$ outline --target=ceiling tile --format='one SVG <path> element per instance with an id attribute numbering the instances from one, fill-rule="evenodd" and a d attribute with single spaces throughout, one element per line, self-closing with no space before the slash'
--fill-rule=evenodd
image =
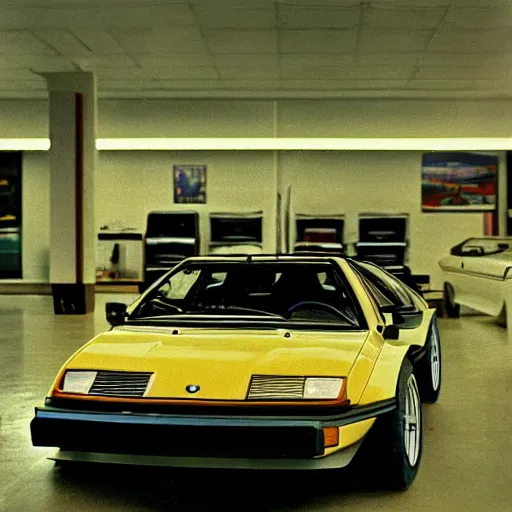
<path id="1" fill-rule="evenodd" d="M 333 90 L 337 91 L 360 90 L 396 90 L 405 88 L 408 82 L 407 80 L 295 80 L 291 81 L 283 80 L 279 83 L 282 89 L 297 90 L 309 90 L 313 89 L 320 90 Z"/>
<path id="2" fill-rule="evenodd" d="M 279 80 L 267 80 L 243 79 L 245 80 L 239 79 L 241 80 L 225 80 L 219 81 L 218 87 L 222 87 L 223 89 L 227 89 L 236 91 L 243 90 L 256 90 L 260 91 L 279 90 L 280 86 L 278 85 L 280 84 Z"/>
<path id="3" fill-rule="evenodd" d="M 316 6 L 321 7 L 346 8 L 357 7 L 361 2 L 361 0 L 275 0 L 275 3 L 279 5 L 283 4 L 287 6 L 306 7 Z"/>
<path id="4" fill-rule="evenodd" d="M 121 55 L 96 55 L 85 57 L 72 58 L 72 61 L 78 65 L 82 70 L 94 70 L 104 68 L 121 68 L 138 67 L 133 58 L 125 54 Z"/>
<path id="5" fill-rule="evenodd" d="M 280 59 L 281 66 L 307 66 L 313 64 L 317 66 L 346 66 L 352 64 L 354 61 L 354 55 L 349 53 L 304 53 L 298 54 L 281 54 Z"/>
<path id="6" fill-rule="evenodd" d="M 212 57 L 205 52 L 203 53 L 180 54 L 168 55 L 160 55 L 156 53 L 151 53 L 131 54 L 132 58 L 143 68 L 171 67 L 175 66 L 178 67 L 194 66 L 196 67 L 212 65 Z"/>
<path id="7" fill-rule="evenodd" d="M 429 46 L 429 52 L 476 53 L 496 53 L 511 51 L 512 32 L 512 28 L 504 28 L 492 30 L 472 30 L 447 28 L 435 34 Z"/>
<path id="8" fill-rule="evenodd" d="M 136 67 L 129 67 L 125 68 L 96 68 L 96 74 L 100 82 L 104 80 L 117 80 L 121 81 L 126 80 L 126 81 L 137 80 L 144 80 L 149 78 L 147 70 Z"/>
<path id="9" fill-rule="evenodd" d="M 102 25 L 104 21 L 102 14 L 98 7 L 90 5 L 73 7 L 73 6 L 54 5 L 53 2 L 50 7 L 47 1 L 45 6 L 35 7 L 23 7 L 17 2 L 13 2 L 10 8 L 0 8 L 0 29 L 31 29 L 58 28 L 67 29 L 73 27 L 97 27 Z"/>
<path id="10" fill-rule="evenodd" d="M 27 54 L 57 54 L 57 52 L 42 41 L 29 31 L 0 31 L 0 54 L 22 54 L 20 55 Z"/>
<path id="11" fill-rule="evenodd" d="M 147 78 L 143 80 L 119 80 L 107 79 L 103 78 L 99 84 L 101 87 L 100 91 L 119 91 L 132 90 L 137 91 L 154 88 L 155 82 Z"/>
<path id="12" fill-rule="evenodd" d="M 319 80 L 339 79 L 340 80 L 379 80 L 383 79 L 400 80 L 406 80 L 410 78 L 412 74 L 412 68 L 395 68 L 387 66 L 346 67 L 334 66 L 330 67 L 313 65 L 309 64 L 304 66 L 281 66 L 281 75 L 283 79 L 290 78 L 315 78 Z"/>
<path id="13" fill-rule="evenodd" d="M 194 11 L 197 20 L 200 26 L 206 28 L 214 28 L 218 29 L 223 28 L 258 28 L 262 29 L 269 28 L 274 28 L 276 25 L 276 16 L 274 8 L 259 9 L 249 8 L 236 8 L 220 9 L 216 6 L 195 6 Z"/>
<path id="14" fill-rule="evenodd" d="M 504 5 L 492 8 L 487 7 L 475 8 L 453 8 L 449 9 L 444 20 L 444 25 L 458 28 L 477 29 L 481 30 L 487 28 L 492 29 L 512 26 L 512 9 L 509 3 L 508 7 Z"/>
<path id="15" fill-rule="evenodd" d="M 261 53 L 259 54 L 217 54 L 212 56 L 213 62 L 217 67 L 231 67 L 260 68 L 268 69 L 277 66 L 278 62 L 278 58 L 277 54 L 265 53 Z"/>
<path id="16" fill-rule="evenodd" d="M 416 79 L 410 81 L 407 87 L 408 89 L 431 90 L 458 90 L 462 91 L 471 90 L 499 90 L 505 85 L 495 80 L 428 80 Z"/>
<path id="17" fill-rule="evenodd" d="M 289 29 L 306 28 L 310 29 L 335 28 L 355 28 L 359 23 L 361 10 L 359 5 L 347 8 L 334 8 L 322 6 L 315 7 L 311 7 L 287 5 L 278 5 L 278 27 L 285 29 Z"/>
<path id="18" fill-rule="evenodd" d="M 218 67 L 218 69 L 221 79 L 234 80 L 273 80 L 277 80 L 279 77 L 279 72 L 277 68 L 261 68 L 239 67 Z"/>
<path id="19" fill-rule="evenodd" d="M 10 55 L 0 55 L 0 69 L 9 68 L 24 68 L 42 71 L 71 71 L 76 69 L 71 62 L 69 58 L 55 55 Z"/>
<path id="20" fill-rule="evenodd" d="M 380 66 L 356 66 L 346 69 L 344 74 L 346 79 L 357 80 L 368 80 L 377 79 L 379 80 L 383 79 L 388 80 L 406 80 L 411 78 L 413 71 L 413 67 L 399 66 L 390 66 L 382 65 Z"/>
<path id="21" fill-rule="evenodd" d="M 204 53 L 206 50 L 205 44 L 201 39 L 200 33 L 196 30 L 180 29 L 166 30 L 158 29 L 112 29 L 110 32 L 124 50 L 128 53 L 148 53 L 169 54 Z"/>
<path id="22" fill-rule="evenodd" d="M 451 53 L 426 53 L 420 57 L 418 64 L 422 66 L 437 66 L 444 67 L 448 66 L 471 67 L 483 66 L 487 59 L 491 59 L 491 56 L 484 54 L 473 54 Z"/>
<path id="23" fill-rule="evenodd" d="M 28 69 L 2 69 L 0 76 L 0 80 L 14 80 L 12 81 L 23 80 L 44 81 L 44 78 Z"/>
<path id="24" fill-rule="evenodd" d="M 212 30 L 208 29 L 203 31 L 204 36 L 209 49 L 213 53 L 275 53 L 277 52 L 277 42 L 276 31 L 272 30 L 234 30 L 230 29 L 222 30 Z"/>
<path id="25" fill-rule="evenodd" d="M 423 52 L 427 47 L 432 37 L 435 31 L 427 30 L 387 30 L 362 28 L 359 44 L 359 49 L 361 53 L 409 53 Z"/>
<path id="26" fill-rule="evenodd" d="M 477 8 L 482 7 L 482 4 L 485 4 L 485 7 L 496 7 L 505 6 L 509 5 L 508 0 L 485 0 L 484 2 L 481 0 L 452 0 L 448 3 L 451 3 L 453 7 L 471 8 Z"/>
<path id="27" fill-rule="evenodd" d="M 125 2 L 112 5 L 108 2 L 103 3 L 97 2 L 100 6 L 104 21 L 106 26 L 126 28 L 159 28 L 170 27 L 177 28 L 195 25 L 196 21 L 193 13 L 190 7 L 186 3 L 178 4 L 174 4 L 162 2 L 148 2 L 146 4 L 138 5 L 130 5 Z"/>
<path id="28" fill-rule="evenodd" d="M 362 24 L 364 27 L 375 28 L 420 29 L 434 29 L 438 27 L 443 19 L 446 12 L 446 7 L 438 7 L 434 8 L 422 6 L 412 7 L 402 7 L 386 4 L 381 5 L 377 4 L 368 4 L 363 7 Z"/>
<path id="29" fill-rule="evenodd" d="M 100 30 L 92 28 L 88 28 L 87 30 L 83 29 L 74 29 L 71 31 L 75 36 L 78 39 L 94 53 L 101 54 L 113 54 L 124 53 L 124 51 L 116 40 L 111 34 L 104 30 Z"/>
<path id="30" fill-rule="evenodd" d="M 279 48 L 281 53 L 351 53 L 355 51 L 357 39 L 357 29 L 351 30 L 283 30 L 279 31 Z"/>
<path id="31" fill-rule="evenodd" d="M 204 80 L 219 79 L 219 74 L 213 66 L 208 66 L 194 67 L 188 66 L 186 67 L 166 67 L 149 69 L 145 69 L 144 72 L 153 79 L 174 80 Z"/>
<path id="32" fill-rule="evenodd" d="M 379 66 L 406 67 L 411 67 L 417 64 L 421 57 L 422 53 L 369 53 L 367 54 L 360 54 L 355 57 L 355 63 L 361 66 Z"/>
<path id="33" fill-rule="evenodd" d="M 509 75 L 509 70 L 502 67 L 493 68 L 485 67 L 474 67 L 476 68 L 449 66 L 451 67 L 428 66 L 430 67 L 420 67 L 415 75 L 415 79 L 440 80 L 474 80 L 500 80 L 505 78 Z"/>
<path id="34" fill-rule="evenodd" d="M 34 91 L 47 91 L 47 87 L 45 81 L 43 80 L 3 80 L 0 77 L 0 91 L 4 92 L 10 91 L 18 93 L 25 90 Z"/>
<path id="35" fill-rule="evenodd" d="M 50 47 L 53 48 L 62 55 L 84 56 L 88 56 L 92 54 L 91 49 L 85 44 L 75 35 L 69 31 L 56 29 L 48 29 L 44 30 L 33 31 L 36 36 Z"/>

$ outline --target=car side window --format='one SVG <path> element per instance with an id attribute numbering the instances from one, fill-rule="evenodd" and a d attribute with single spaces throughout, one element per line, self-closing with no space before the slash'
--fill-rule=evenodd
<path id="1" fill-rule="evenodd" d="M 385 307 L 394 306 L 394 303 L 385 296 L 370 280 L 366 278 L 363 274 L 359 273 L 359 277 L 367 290 L 376 303 L 378 308 L 381 309 Z"/>
<path id="2" fill-rule="evenodd" d="M 360 262 L 356 265 L 362 267 L 362 271 L 364 275 L 379 291 L 383 295 L 398 307 L 416 308 L 416 307 L 412 299 L 400 281 L 375 265 Z"/>

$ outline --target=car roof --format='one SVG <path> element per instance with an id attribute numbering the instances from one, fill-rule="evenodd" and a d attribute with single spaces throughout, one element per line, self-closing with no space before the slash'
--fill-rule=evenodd
<path id="1" fill-rule="evenodd" d="M 334 260 L 343 260 L 346 258 L 333 254 L 319 253 L 304 253 L 297 254 L 263 254 L 233 255 L 221 255 L 199 256 L 191 257 L 183 260 L 183 263 L 190 262 L 210 262 L 214 261 L 223 262 L 309 262 L 331 262 Z"/>

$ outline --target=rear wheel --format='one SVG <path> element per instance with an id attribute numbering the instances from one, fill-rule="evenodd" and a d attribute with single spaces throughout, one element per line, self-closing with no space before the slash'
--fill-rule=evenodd
<path id="1" fill-rule="evenodd" d="M 443 294 L 444 309 L 446 314 L 449 318 L 460 318 L 460 305 L 455 303 L 455 294 L 452 285 L 448 283 L 444 283 Z"/>
<path id="2" fill-rule="evenodd" d="M 417 362 L 415 370 L 418 380 L 418 384 L 421 398 L 424 402 L 433 403 L 437 401 L 441 387 L 441 376 L 442 372 L 441 357 L 441 346 L 438 325 L 435 316 L 431 323 L 427 337 L 427 340 L 425 345 L 426 351 L 423 357 Z"/>

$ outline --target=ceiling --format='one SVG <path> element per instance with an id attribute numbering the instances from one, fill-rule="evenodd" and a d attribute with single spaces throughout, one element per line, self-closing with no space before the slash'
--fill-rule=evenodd
<path id="1" fill-rule="evenodd" d="M 45 83 L 37 72 L 95 70 L 101 97 L 384 97 L 512 97 L 512 2 L 504 0 L 296 0 L 0 0 L 0 97 L 45 97 Z"/>

